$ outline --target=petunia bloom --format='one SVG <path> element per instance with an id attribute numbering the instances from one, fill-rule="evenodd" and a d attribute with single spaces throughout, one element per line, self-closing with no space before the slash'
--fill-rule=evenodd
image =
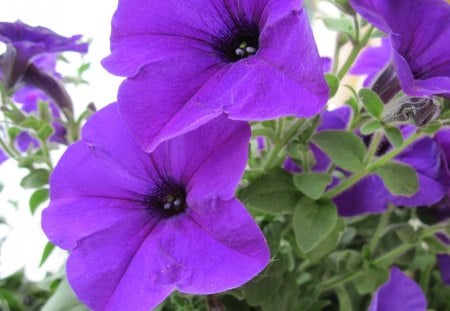
<path id="1" fill-rule="evenodd" d="M 353 67 L 351 68 L 350 73 L 356 75 L 367 75 L 363 83 L 364 87 L 369 87 L 375 81 L 376 77 L 380 74 L 382 70 L 388 66 L 391 60 L 392 54 L 392 49 L 391 45 L 389 38 L 382 38 L 380 46 L 371 47 L 367 47 L 359 56 L 356 61 Z"/>
<path id="2" fill-rule="evenodd" d="M 435 95 L 450 96 L 450 46 L 447 41 L 450 34 L 450 5 L 442 0 L 399 0 L 395 1 L 387 0 L 372 1 L 368 0 L 350 0 L 352 7 L 372 24 L 388 34 L 393 48 L 393 62 L 403 91 L 409 96 L 430 96 Z"/>
<path id="3" fill-rule="evenodd" d="M 42 27 L 32 27 L 20 21 L 14 23 L 4 22 L 0 22 L 0 42 L 6 43 L 13 60 L 11 63 L 4 61 L 2 63 L 2 69 L 3 77 L 8 87 L 12 87 L 26 72 L 35 57 L 44 54 L 68 51 L 74 51 L 83 53 L 87 52 L 87 44 L 83 43 L 79 43 L 80 35 L 73 36 L 69 38 L 61 36 L 46 28 Z M 3 55 L 5 58 L 7 55 Z"/>
<path id="4" fill-rule="evenodd" d="M 50 206 L 43 211 L 42 226 L 49 239 L 57 245 L 70 251 L 67 267 L 67 278 L 78 298 L 93 310 L 148 310 L 155 307 L 174 290 L 190 294 L 211 294 L 237 287 L 248 281 L 263 269 L 269 261 L 269 252 L 264 236 L 244 206 L 233 196 L 245 168 L 250 137 L 250 127 L 243 122 L 231 121 L 222 116 L 187 134 L 165 142 L 151 153 L 145 153 L 124 124 L 115 103 L 94 114 L 84 127 L 81 141 L 70 146 L 55 169 L 50 181 Z"/>
<path id="5" fill-rule="evenodd" d="M 286 116 L 307 117 L 317 114 L 326 104 L 328 97 L 328 88 L 323 76 L 322 65 L 301 0 L 228 0 L 224 1 L 198 0 L 187 1 L 171 0 L 121 0 L 112 22 L 111 55 L 102 62 L 105 68 L 114 74 L 128 77 L 121 86 L 118 96 L 119 109 L 126 123 L 147 151 L 151 151 L 161 142 L 194 129 L 225 112 L 230 119 L 258 121 Z"/>
<path id="6" fill-rule="evenodd" d="M 371 302 L 368 311 L 426 311 L 427 303 L 425 295 L 419 285 L 405 275 L 396 267 L 392 267 L 389 280 L 380 287 L 374 294 Z"/>

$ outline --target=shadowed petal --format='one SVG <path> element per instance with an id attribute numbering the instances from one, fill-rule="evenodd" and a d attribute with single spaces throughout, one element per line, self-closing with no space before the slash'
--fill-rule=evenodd
<path id="1" fill-rule="evenodd" d="M 354 216 L 364 214 L 374 214 L 381 213 L 387 210 L 387 207 L 390 197 L 389 193 L 384 186 L 382 181 L 377 175 L 369 175 L 352 187 L 335 198 L 334 201 L 338 208 L 339 215 L 344 216 Z"/>
<path id="2" fill-rule="evenodd" d="M 425 311 L 427 306 L 426 298 L 420 287 L 411 279 L 403 274 L 398 268 L 394 267 L 391 270 L 389 281 L 383 284 L 375 293 L 369 307 L 369 311 Z"/>

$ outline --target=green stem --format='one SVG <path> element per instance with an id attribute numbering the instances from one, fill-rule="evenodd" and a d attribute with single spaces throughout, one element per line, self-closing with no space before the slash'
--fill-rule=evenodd
<path id="1" fill-rule="evenodd" d="M 381 140 L 383 136 L 383 134 L 381 131 L 377 131 L 373 134 L 372 139 L 369 148 L 366 155 L 364 163 L 367 164 L 369 163 L 372 158 L 376 153 L 376 150 L 377 152 Z"/>
<path id="2" fill-rule="evenodd" d="M 45 161 L 48 166 L 51 172 L 52 170 L 53 172 L 54 167 L 52 163 L 52 161 L 50 155 L 49 149 L 46 141 L 40 139 L 41 147 L 41 149 L 43 153 L 45 160 Z"/>
<path id="3" fill-rule="evenodd" d="M 345 191 L 351 187 L 364 177 L 373 172 L 377 168 L 385 164 L 391 160 L 400 153 L 411 144 L 418 138 L 423 135 L 419 133 L 415 133 L 405 140 L 402 146 L 394 149 L 384 155 L 374 162 L 370 164 L 364 169 L 360 171 L 355 173 L 335 187 L 326 192 L 323 197 L 325 199 L 331 199 Z"/>
<path id="4" fill-rule="evenodd" d="M 389 222 L 390 217 L 393 210 L 392 206 L 389 206 L 389 207 L 388 211 L 382 214 L 380 218 L 380 220 L 374 233 L 369 245 L 370 254 L 373 254 L 377 246 L 380 239 L 385 231 L 386 226 Z"/>
<path id="5" fill-rule="evenodd" d="M 340 80 L 346 75 L 348 71 L 351 67 L 362 49 L 365 47 L 369 40 L 372 32 L 374 28 L 372 25 L 364 35 L 361 40 L 361 41 L 354 45 L 352 50 L 349 56 L 344 64 L 339 71 L 337 75 Z"/>
<path id="6" fill-rule="evenodd" d="M 15 150 L 11 148 L 0 138 L 0 146 L 3 151 L 11 158 L 14 159 L 18 159 L 16 158 L 20 157 L 20 153 L 19 155 Z"/>
<path id="7" fill-rule="evenodd" d="M 379 257 L 375 260 L 373 262 L 374 265 L 379 266 L 387 266 L 391 264 L 395 259 L 406 252 L 410 249 L 414 247 L 414 245 L 408 244 L 402 244 L 402 245 L 383 255 Z"/>
<path id="8" fill-rule="evenodd" d="M 309 122 L 306 122 L 309 120 L 303 119 L 297 119 L 291 126 L 282 137 L 278 139 L 275 143 L 273 148 L 269 154 L 263 166 L 263 170 L 265 171 L 273 167 L 273 166 L 277 159 L 280 152 L 294 135 L 298 132 L 300 128 L 306 125 L 309 126 Z"/>

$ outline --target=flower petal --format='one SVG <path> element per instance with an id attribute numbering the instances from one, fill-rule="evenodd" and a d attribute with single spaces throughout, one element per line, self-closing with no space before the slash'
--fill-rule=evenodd
<path id="1" fill-rule="evenodd" d="M 384 186 L 382 181 L 377 175 L 369 175 L 363 179 L 354 186 L 341 194 L 334 199 L 334 201 L 338 208 L 339 215 L 347 217 L 348 216 L 355 216 L 363 214 L 376 214 L 386 211 L 390 195 Z"/>
<path id="2" fill-rule="evenodd" d="M 212 201 L 191 205 L 187 217 L 180 228 L 173 227 L 174 235 L 165 239 L 183 239 L 183 243 L 173 244 L 173 248 L 167 250 L 189 273 L 177 286 L 180 292 L 196 294 L 209 294 L 224 291 L 241 285 L 255 276 L 268 264 L 270 256 L 266 241 L 260 230 L 243 205 L 235 199 L 228 201 Z M 160 244 L 171 245 L 167 242 Z"/>
<path id="3" fill-rule="evenodd" d="M 203 84 L 222 67 L 211 57 L 202 57 L 191 59 L 179 57 L 176 61 L 162 61 L 143 68 L 139 74 L 134 77 L 123 82 L 119 90 L 118 99 L 120 112 L 125 122 L 142 145 L 145 150 L 152 151 L 161 142 L 194 129 L 222 113 L 220 103 L 206 103 L 193 99 L 197 93 L 201 92 Z M 192 105 L 185 104 L 191 100 Z"/>
<path id="4" fill-rule="evenodd" d="M 135 202 L 124 200 L 93 197 L 88 198 L 73 198 L 52 200 L 49 206 L 43 211 L 42 222 L 42 227 L 47 236 L 52 243 L 64 249 L 71 250 L 76 246 L 77 241 L 94 233 L 118 224 L 124 221 L 138 221 L 142 218 L 145 218 L 147 214 L 140 202 Z"/>
<path id="5" fill-rule="evenodd" d="M 155 275 L 162 266 L 159 259 L 161 254 L 145 247 L 145 243 L 149 241 L 148 236 L 158 229 L 157 220 L 142 217 L 133 221 L 124 221 L 79 241 L 78 246 L 71 252 L 67 264 L 67 274 L 69 282 L 77 297 L 93 310 L 148 310 L 153 308 L 157 305 L 173 291 L 174 285 L 162 286 L 155 281 Z"/>
<path id="6" fill-rule="evenodd" d="M 397 268 L 393 267 L 391 270 L 389 281 L 383 284 L 375 293 L 369 307 L 369 311 L 425 311 L 427 306 L 426 298 L 422 290 L 415 282 L 405 275 Z"/>
<path id="7" fill-rule="evenodd" d="M 151 154 L 156 166 L 163 167 L 177 179 L 187 186 L 188 200 L 196 201 L 206 197 L 210 198 L 217 196 L 225 200 L 232 198 L 245 168 L 247 160 L 249 139 L 251 135 L 250 128 L 247 123 L 229 120 L 226 116 L 222 115 L 195 130 L 163 143 Z"/>

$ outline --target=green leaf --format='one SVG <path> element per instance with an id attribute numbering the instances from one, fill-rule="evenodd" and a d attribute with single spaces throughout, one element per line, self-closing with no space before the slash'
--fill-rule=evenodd
<path id="1" fill-rule="evenodd" d="M 379 119 L 381 118 L 384 110 L 384 106 L 383 102 L 378 95 L 378 94 L 373 91 L 369 89 L 361 89 L 358 93 L 360 99 L 364 106 L 367 110 L 374 118 Z"/>
<path id="2" fill-rule="evenodd" d="M 346 228 L 346 223 L 339 217 L 337 221 L 331 232 L 326 236 L 324 240 L 319 243 L 314 249 L 304 255 L 312 262 L 318 262 L 327 255 L 335 249 L 339 242 Z"/>
<path id="3" fill-rule="evenodd" d="M 384 130 L 387 138 L 392 145 L 396 147 L 399 147 L 403 145 L 403 137 L 401 131 L 395 127 L 386 127 Z"/>
<path id="4" fill-rule="evenodd" d="M 286 214 L 293 213 L 296 205 L 302 196 L 293 184 L 292 176 L 287 172 L 281 169 L 275 169 L 258 178 L 249 185 L 240 191 L 238 195 L 242 202 L 248 207 L 256 209 L 269 214 Z"/>
<path id="5" fill-rule="evenodd" d="M 281 261 L 277 260 L 272 262 L 263 272 L 251 281 L 244 286 L 244 289 L 246 300 L 250 306 L 258 306 L 262 304 L 265 300 L 269 299 L 271 295 L 279 289 L 283 282 L 283 267 Z"/>
<path id="6" fill-rule="evenodd" d="M 433 121 L 429 123 L 426 126 L 421 129 L 423 133 L 431 135 L 435 134 L 436 132 L 440 130 L 442 126 L 440 122 L 437 122 Z"/>
<path id="7" fill-rule="evenodd" d="M 330 30 L 338 32 L 342 32 L 347 34 L 351 36 L 353 36 L 354 32 L 354 25 L 351 19 L 347 17 L 335 18 L 327 17 L 322 18 L 322 19 L 326 27 Z"/>
<path id="8" fill-rule="evenodd" d="M 296 241 L 299 248 L 303 253 L 307 253 L 313 249 L 322 241 L 326 238 L 329 233 L 333 231 L 335 225 L 338 219 L 336 207 L 331 201 L 321 201 L 317 202 L 305 197 L 296 205 L 293 222 Z"/>
<path id="9" fill-rule="evenodd" d="M 45 247 L 42 254 L 41 259 L 39 266 L 40 267 L 44 264 L 55 248 L 55 245 L 50 242 L 48 242 Z"/>
<path id="10" fill-rule="evenodd" d="M 46 123 L 41 127 L 37 133 L 37 135 L 42 141 L 46 141 L 52 134 L 53 136 L 54 131 L 53 127 L 50 124 Z"/>
<path id="11" fill-rule="evenodd" d="M 11 127 L 9 128 L 8 129 L 8 135 L 11 141 L 14 141 L 16 138 L 22 131 L 20 128 L 15 127 Z"/>
<path id="12" fill-rule="evenodd" d="M 269 244 L 270 253 L 272 257 L 276 255 L 280 246 L 281 236 L 282 226 L 279 222 L 273 221 L 266 225 L 263 229 L 263 231 L 267 241 L 268 246 Z"/>
<path id="13" fill-rule="evenodd" d="M 28 189 L 38 188 L 48 184 L 49 178 L 49 171 L 45 169 L 38 169 L 31 171 L 28 175 L 23 178 L 20 183 L 21 187 Z"/>
<path id="14" fill-rule="evenodd" d="M 363 135 L 367 135 L 371 134 L 381 128 L 382 128 L 382 124 L 377 120 L 370 120 L 370 121 L 364 124 L 360 129 L 360 130 Z"/>
<path id="15" fill-rule="evenodd" d="M 67 281 L 65 277 L 60 283 L 54 294 L 50 298 L 45 304 L 40 311 L 87 311 L 88 309 L 81 304 L 78 300 L 74 294 Z"/>
<path id="16" fill-rule="evenodd" d="M 328 73 L 329 74 L 325 74 L 325 78 L 330 90 L 329 97 L 330 98 L 334 97 L 338 90 L 340 81 L 339 82 L 339 78 L 336 75 Z"/>
<path id="17" fill-rule="evenodd" d="M 375 292 L 377 288 L 387 280 L 389 272 L 385 269 L 376 267 L 368 267 L 363 271 L 363 275 L 357 278 L 353 283 L 355 286 L 357 292 L 361 295 L 363 295 Z"/>
<path id="18" fill-rule="evenodd" d="M 365 145 L 358 136 L 351 132 L 335 130 L 329 130 L 316 133 L 312 138 L 312 142 L 318 146 L 323 151 L 340 167 L 351 172 L 356 172 L 362 170 L 364 167 L 364 159 L 367 151 Z"/>
<path id="19" fill-rule="evenodd" d="M 331 183 L 332 179 L 329 175 L 322 173 L 305 173 L 299 174 L 294 176 L 294 183 L 297 188 L 306 195 L 311 198 L 315 200 L 319 199 L 323 194 L 327 186 Z"/>
<path id="20" fill-rule="evenodd" d="M 389 162 L 375 169 L 374 173 L 381 177 L 385 185 L 391 193 L 395 195 L 410 196 L 414 195 L 418 190 L 418 178 L 416 173 L 414 169 L 407 165 L 394 162 Z"/>
<path id="21" fill-rule="evenodd" d="M 35 211 L 38 206 L 46 201 L 49 197 L 49 193 L 48 189 L 37 189 L 31 196 L 29 202 L 30 210 L 33 215 Z"/>
<path id="22" fill-rule="evenodd" d="M 38 131 L 40 127 L 40 123 L 38 119 L 34 116 L 27 116 L 25 120 L 22 122 L 21 123 L 22 126 L 28 128 L 35 129 L 33 130 Z"/>

